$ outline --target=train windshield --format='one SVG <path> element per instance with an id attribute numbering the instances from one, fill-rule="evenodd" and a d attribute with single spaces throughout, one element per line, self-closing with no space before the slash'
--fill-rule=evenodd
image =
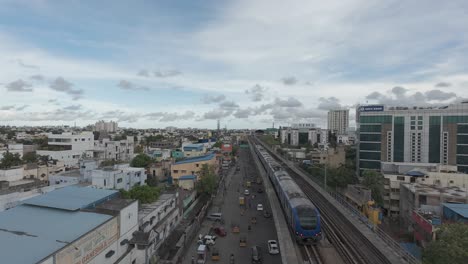
<path id="1" fill-rule="evenodd" d="M 312 230 L 316 228 L 317 224 L 317 217 L 316 213 L 313 209 L 309 208 L 298 208 L 298 216 L 300 223 L 301 228 L 305 229 L 306 230 Z"/>

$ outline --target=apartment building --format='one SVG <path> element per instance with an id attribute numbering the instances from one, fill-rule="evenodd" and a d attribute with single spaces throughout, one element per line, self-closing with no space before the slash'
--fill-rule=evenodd
<path id="1" fill-rule="evenodd" d="M 214 166 L 217 173 L 218 167 L 218 162 L 215 154 L 210 153 L 206 155 L 193 158 L 188 158 L 174 163 L 171 167 L 171 175 L 173 180 L 176 185 L 180 177 L 187 175 L 196 175 L 198 180 L 200 179 L 198 173 L 204 164 L 206 164 L 209 166 Z"/>
<path id="2" fill-rule="evenodd" d="M 113 189 L 117 190 L 121 189 L 128 190 L 135 186 L 140 186 L 145 184 L 147 177 L 146 172 L 144 168 L 138 168 L 130 167 L 129 164 L 119 164 L 112 167 L 108 167 L 101 169 L 91 170 L 91 180 L 93 185 L 99 188 L 108 189 Z"/>
<path id="3" fill-rule="evenodd" d="M 345 109 L 341 110 L 330 110 L 328 113 L 328 130 L 335 134 L 339 134 L 341 135 L 345 134 L 349 127 L 349 109 Z"/>
<path id="4" fill-rule="evenodd" d="M 293 146 L 304 145 L 312 145 L 316 144 L 324 146 L 328 144 L 328 130 L 326 129 L 316 128 L 314 124 L 295 124 L 290 127 L 284 127 L 280 128 L 280 137 L 281 143 Z"/>
<path id="5" fill-rule="evenodd" d="M 100 140 L 94 141 L 94 145 L 93 158 L 100 160 L 112 160 L 110 159 L 125 161 L 129 161 L 133 158 L 134 154 L 134 136 L 127 136 L 125 140 L 112 141 L 107 138 Z"/>
<path id="6" fill-rule="evenodd" d="M 113 121 L 106 122 L 102 120 L 95 123 L 95 131 L 99 131 L 100 132 L 104 131 L 110 133 L 114 133 L 117 131 L 118 127 L 118 123 Z"/>
<path id="7" fill-rule="evenodd" d="M 366 105 L 357 107 L 356 121 L 358 128 L 358 141 L 357 164 L 358 170 L 368 169 L 381 170 L 381 162 L 436 163 L 434 164 L 455 165 L 460 172 L 468 172 L 468 102 L 459 103 L 442 107 L 391 107 L 383 105 Z"/>
<path id="8" fill-rule="evenodd" d="M 130 243 L 136 245 L 136 250 L 138 253 L 138 258 L 136 258 L 136 263 L 148 264 L 151 263 L 157 263 L 157 252 L 161 246 L 182 219 L 182 210 L 179 199 L 179 194 L 177 193 L 167 193 L 160 196 L 156 202 L 149 204 L 142 204 L 138 212 L 138 216 L 139 230 L 134 233 Z"/>
<path id="9" fill-rule="evenodd" d="M 37 150 L 37 155 L 47 155 L 51 159 L 59 160 L 63 161 L 66 167 L 77 167 L 80 158 L 84 157 L 89 158 L 93 158 L 94 142 L 94 136 L 92 132 L 82 132 L 78 133 L 72 132 L 67 133 L 57 134 L 48 133 L 48 148 L 45 150 Z"/>

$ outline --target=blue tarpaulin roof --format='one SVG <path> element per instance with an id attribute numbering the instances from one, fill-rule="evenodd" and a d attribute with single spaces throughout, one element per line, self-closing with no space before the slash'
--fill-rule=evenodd
<path id="1" fill-rule="evenodd" d="M 194 175 L 187 175 L 179 177 L 179 180 L 192 180 L 196 178 L 196 176 Z"/>
<path id="2" fill-rule="evenodd" d="M 215 154 L 210 154 L 206 155 L 192 158 L 185 159 L 174 163 L 176 164 L 174 165 L 189 163 L 195 162 L 206 161 L 213 159 L 214 155 Z"/>
<path id="3" fill-rule="evenodd" d="M 107 190 L 94 188 L 90 187 L 69 186 L 26 200 L 23 204 L 45 207 L 60 209 L 66 210 L 75 211 L 86 208 L 93 207 L 93 205 L 101 202 L 111 198 L 118 194 L 118 191 L 112 190 Z"/>
<path id="4" fill-rule="evenodd" d="M 420 177 L 425 175 L 425 174 L 419 171 L 410 171 L 405 174 L 409 176 Z"/>
<path id="5" fill-rule="evenodd" d="M 459 204 L 447 203 L 443 203 L 443 207 L 444 206 L 450 209 L 456 213 L 460 215 L 465 218 L 468 218 L 468 204 Z"/>

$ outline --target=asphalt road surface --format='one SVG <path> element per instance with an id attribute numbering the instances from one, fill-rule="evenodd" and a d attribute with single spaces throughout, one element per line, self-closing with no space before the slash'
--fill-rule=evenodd
<path id="1" fill-rule="evenodd" d="M 251 256 L 251 248 L 256 245 L 262 248 L 262 263 L 274 264 L 281 263 L 281 255 L 270 255 L 268 252 L 267 241 L 272 239 L 277 241 L 277 235 L 274 223 L 273 218 L 265 218 L 262 211 L 257 211 L 257 206 L 260 202 L 265 210 L 271 211 L 267 196 L 263 193 L 258 193 L 259 188 L 264 189 L 263 184 L 259 185 L 254 183 L 258 173 L 248 149 L 240 149 L 240 155 L 237 164 L 241 168 L 238 172 L 233 168 L 227 177 L 225 182 L 227 190 L 221 193 L 215 198 L 214 203 L 209 213 L 216 212 L 220 212 L 223 214 L 224 224 L 215 223 L 211 220 L 205 219 L 202 224 L 200 234 L 207 235 L 211 227 L 220 225 L 225 227 L 227 233 L 227 237 L 217 237 L 215 247 L 219 250 L 221 258 L 220 261 L 211 261 L 211 251 L 208 251 L 207 259 L 207 263 L 229 263 L 229 255 L 234 254 L 236 264 L 252 263 Z M 191 243 L 188 251 L 185 256 L 183 263 L 190 264 L 193 255 L 196 259 L 197 241 L 197 237 Z M 246 206 L 243 208 L 239 205 L 239 196 L 244 196 L 245 189 L 249 189 L 250 196 L 245 200 Z M 238 225 L 240 228 L 240 233 L 232 233 L 231 225 Z M 247 247 L 240 247 L 240 237 L 246 237 Z M 250 222 L 252 217 L 256 217 L 258 223 L 254 224 Z M 252 181 L 251 187 L 245 187 L 247 181 Z M 250 224 L 252 231 L 247 231 Z M 240 214 L 244 210 L 243 216 Z M 255 194 L 255 198 L 251 197 Z"/>

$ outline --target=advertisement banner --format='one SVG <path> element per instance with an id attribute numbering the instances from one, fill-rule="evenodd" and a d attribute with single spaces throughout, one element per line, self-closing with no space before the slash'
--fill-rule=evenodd
<path id="1" fill-rule="evenodd" d="M 94 257 L 98 255 L 119 238 L 119 229 L 118 218 L 114 218 L 111 220 L 94 230 L 75 242 L 66 247 L 55 255 L 56 263 L 59 264 L 85 264 L 90 262 Z"/>

